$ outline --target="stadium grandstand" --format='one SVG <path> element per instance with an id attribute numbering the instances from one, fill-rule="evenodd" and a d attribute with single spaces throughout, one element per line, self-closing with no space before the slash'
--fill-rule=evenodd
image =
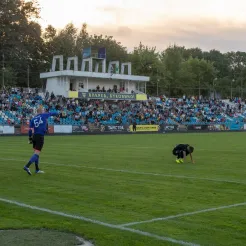
<path id="1" fill-rule="evenodd" d="M 42 106 L 47 111 L 54 112 L 58 112 L 58 117 L 50 117 L 48 123 L 50 125 L 61 125 L 84 126 L 88 124 L 113 125 L 122 125 L 126 124 L 130 125 L 134 122 L 138 125 L 163 125 L 165 124 L 183 126 L 181 125 L 222 125 L 229 130 L 242 130 L 246 121 L 246 108 L 245 103 L 238 98 L 231 100 L 226 100 L 198 98 L 194 96 L 179 98 L 168 98 L 164 96 L 156 97 L 149 97 L 146 93 L 146 85 L 150 78 L 131 74 L 131 63 L 123 63 L 119 70 L 119 61 L 108 62 L 108 70 L 106 73 L 106 52 L 105 48 L 96 49 L 91 47 L 83 50 L 83 57 L 81 71 L 78 71 L 78 57 L 68 57 L 66 70 L 63 69 L 64 62 L 62 56 L 54 56 L 51 71 L 40 74 L 40 78 L 46 80 L 46 91 L 41 93 L 38 89 L 16 88 L 3 89 L 0 94 L 0 125 L 28 125 L 30 120 L 36 113 L 38 107 Z M 56 72 L 57 60 L 59 61 L 59 68 Z M 72 71 L 71 68 L 72 61 L 74 66 Z"/>
<path id="2" fill-rule="evenodd" d="M 53 56 L 52 66 L 51 71 L 39 74 L 41 79 L 45 79 L 46 85 L 46 90 L 50 93 L 66 97 L 82 97 L 90 99 L 104 98 L 111 99 L 123 98 L 130 99 L 138 98 L 145 99 L 144 94 L 146 94 L 146 86 L 150 79 L 149 77 L 145 76 L 132 75 L 132 64 L 129 62 L 121 63 L 118 61 L 109 61 L 107 72 L 106 69 L 106 48 L 100 48 L 98 49 L 90 47 L 83 50 L 83 56 L 81 69 L 78 68 L 78 57 L 68 57 L 65 71 L 64 69 L 64 60 L 63 55 Z M 57 65 L 59 66 L 57 71 Z"/>
<path id="3" fill-rule="evenodd" d="M 44 94 L 38 92 L 38 90 L 29 91 L 19 88 L 14 88 L 7 90 L 2 90 L 0 94 L 0 125 L 13 125 L 28 124 L 30 120 L 36 112 L 37 108 L 41 105 L 48 111 L 54 112 L 55 111 L 59 113 L 59 117 L 50 117 L 48 125 L 85 125 L 89 123 L 99 123 L 103 125 L 111 124 L 130 124 L 134 121 L 138 124 L 144 125 L 157 124 L 190 125 L 203 124 L 225 124 L 229 130 L 240 130 L 246 121 L 245 103 L 237 98 L 233 100 L 214 100 L 204 99 L 200 100 L 194 97 L 186 98 L 168 98 L 164 96 L 158 97 L 150 97 L 145 101 L 117 100 L 93 100 L 74 98 L 66 98 L 62 96 L 56 96 L 52 93 L 47 92 Z"/>

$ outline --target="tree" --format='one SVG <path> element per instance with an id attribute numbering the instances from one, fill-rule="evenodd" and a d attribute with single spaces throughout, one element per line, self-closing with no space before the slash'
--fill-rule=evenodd
<path id="1" fill-rule="evenodd" d="M 15 81 L 19 86 L 25 86 L 26 84 L 27 77 L 26 73 L 28 65 L 31 65 L 35 70 L 39 69 L 39 63 L 41 59 L 42 47 L 41 28 L 39 24 L 35 21 L 39 16 L 39 9 L 36 1 L 7 0 L 2 0 L 0 3 L 0 52 L 5 58 L 5 67 L 11 67 L 15 74 L 16 74 Z M 36 74 L 34 81 L 30 81 L 34 83 L 34 84 L 38 82 L 39 74 Z"/>
<path id="2" fill-rule="evenodd" d="M 208 61 L 213 62 L 213 64 L 215 68 L 217 71 L 217 77 L 219 78 L 223 78 L 229 76 L 230 72 L 229 66 L 229 62 L 226 55 L 222 54 L 220 51 L 216 50 L 211 50 L 208 52 L 204 52 L 203 54 L 203 58 Z"/>
<path id="3" fill-rule="evenodd" d="M 174 45 L 175 46 L 169 46 L 166 50 L 161 53 L 160 58 L 163 64 L 164 70 L 165 70 L 163 79 L 168 86 L 169 95 L 175 94 L 174 89 L 181 86 L 179 83 L 180 81 L 180 73 L 181 65 L 184 60 L 183 57 L 183 53 L 184 49 Z"/>
<path id="4" fill-rule="evenodd" d="M 4 76 L 7 83 L 23 86 L 27 86 L 27 71 L 29 67 L 30 86 L 40 86 L 40 81 L 39 76 L 40 72 L 47 71 L 51 68 L 51 63 L 53 55 L 64 55 L 64 64 L 69 56 L 77 56 L 82 59 L 82 52 L 84 48 L 91 47 L 96 50 L 102 47 L 106 47 L 107 62 L 112 61 L 121 61 L 119 62 L 132 61 L 132 66 L 133 74 L 150 76 L 150 81 L 147 93 L 156 95 L 163 94 L 168 94 L 174 96 L 185 94 L 199 94 L 208 95 L 209 90 L 220 90 L 223 95 L 227 95 L 231 92 L 232 82 L 234 80 L 233 87 L 239 88 L 237 95 L 243 95 L 245 91 L 246 79 L 246 52 L 229 52 L 224 54 L 217 50 L 211 50 L 208 52 L 204 52 L 198 47 L 187 49 L 183 46 L 170 46 L 161 52 L 157 52 L 155 47 L 149 47 L 140 43 L 138 47 L 135 47 L 133 52 L 128 53 L 125 47 L 111 36 L 103 35 L 90 35 L 87 29 L 87 25 L 85 22 L 79 30 L 71 23 L 68 24 L 59 32 L 49 24 L 43 33 L 38 22 L 40 10 L 36 0 L 31 1 L 17 0 L 0 0 L 0 57 L 4 57 Z M 212 83 L 216 77 L 216 83 Z M 119 72 L 119 67 L 118 70 L 112 72 Z"/>
<path id="5" fill-rule="evenodd" d="M 178 72 L 178 82 L 179 80 L 178 86 L 174 86 L 173 89 L 177 95 L 181 96 L 185 94 L 186 95 L 195 95 L 197 94 L 196 89 L 196 84 L 197 84 L 196 80 L 196 76 L 194 73 L 193 69 L 194 69 L 191 63 L 191 59 L 194 59 L 190 57 L 188 61 L 183 61 L 181 64 L 180 69 Z"/>
<path id="6" fill-rule="evenodd" d="M 201 49 L 197 47 L 195 48 L 186 49 L 184 48 L 183 53 L 183 57 L 186 61 L 187 60 L 191 57 L 194 58 L 203 59 L 203 53 Z"/>
<path id="7" fill-rule="evenodd" d="M 84 22 L 77 37 L 76 44 L 76 52 L 77 56 L 81 56 L 82 52 L 83 49 L 87 47 L 91 46 L 92 42 L 92 39 L 87 30 L 87 24 L 85 23 Z"/>
<path id="8" fill-rule="evenodd" d="M 51 62 L 54 55 L 63 55 L 64 57 L 64 67 L 66 67 L 67 58 L 71 56 L 75 56 L 76 52 L 76 43 L 78 30 L 72 23 L 68 23 L 59 33 L 53 26 L 50 25 L 46 28 L 44 34 L 43 32 L 44 46 L 43 59 L 45 70 L 48 71 L 51 67 Z"/>
<path id="9" fill-rule="evenodd" d="M 154 95 L 161 93 L 162 84 L 163 80 L 162 81 L 163 77 L 161 75 L 163 71 L 162 63 L 161 62 L 159 58 L 159 53 L 157 52 L 155 47 L 150 47 L 146 46 L 141 43 L 140 43 L 138 47 L 135 47 L 133 52 L 129 54 L 129 60 L 131 61 L 133 69 L 133 73 L 135 74 L 139 74 L 147 76 L 150 76 L 150 83 L 147 89 L 149 94 L 156 94 Z"/>
<path id="10" fill-rule="evenodd" d="M 16 74 L 13 70 L 12 67 L 5 67 L 3 71 L 2 69 L 0 72 L 0 75 L 1 79 L 3 75 L 4 77 L 4 85 L 5 87 L 12 86 L 10 87 L 16 86 Z M 4 74 L 4 75 L 2 74 L 3 72 Z"/>
<path id="11" fill-rule="evenodd" d="M 63 28 L 54 39 L 55 46 L 55 50 L 57 55 L 64 55 L 65 59 L 66 58 L 75 54 L 75 48 L 77 36 L 78 29 L 71 23 L 70 23 Z"/>
<path id="12" fill-rule="evenodd" d="M 48 25 L 45 29 L 45 31 L 43 35 L 43 38 L 45 42 L 49 43 L 53 41 L 54 41 L 55 38 L 57 34 L 57 30 L 51 25 Z"/>
<path id="13" fill-rule="evenodd" d="M 52 26 L 50 25 L 49 24 L 42 35 L 43 39 L 43 46 L 42 59 L 43 61 L 42 66 L 42 70 L 40 71 L 48 71 L 51 69 L 51 65 L 52 57 L 55 55 L 57 55 L 56 50 L 57 49 L 56 45 L 55 40 L 57 36 L 57 30 Z"/>
<path id="14" fill-rule="evenodd" d="M 216 72 L 215 67 L 214 69 L 213 63 L 203 60 L 205 59 L 200 60 L 197 58 L 188 58 L 190 59 L 183 63 L 184 66 L 185 64 L 186 70 L 193 76 L 190 76 L 190 80 L 187 84 L 194 86 L 193 91 L 194 95 L 202 95 L 207 96 L 209 95 L 209 91 L 214 89 L 213 86 L 213 79 L 215 78 Z"/>
<path id="15" fill-rule="evenodd" d="M 103 47 L 107 48 L 106 49 L 107 58 L 107 62 L 112 61 L 118 61 L 122 62 L 126 61 L 128 56 L 126 47 L 124 47 L 121 43 L 116 41 L 112 36 L 94 35 L 92 36 L 90 36 L 91 45 L 98 48 Z"/>

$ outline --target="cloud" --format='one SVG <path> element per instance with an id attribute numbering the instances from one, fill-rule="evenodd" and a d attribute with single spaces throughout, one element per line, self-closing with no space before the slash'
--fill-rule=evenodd
<path id="1" fill-rule="evenodd" d="M 107 26 L 101 27 L 91 26 L 90 28 L 92 32 L 111 35 L 118 41 L 119 41 L 130 50 L 131 50 L 141 42 L 146 45 L 151 46 L 156 46 L 158 50 L 163 50 L 169 45 L 174 43 L 178 45 L 185 46 L 189 48 L 194 47 L 199 47 L 204 50 L 217 49 L 223 52 L 240 50 L 241 51 L 246 51 L 246 23 L 239 23 L 228 20 L 223 22 L 215 18 L 203 18 L 195 20 L 183 19 L 162 19 L 155 23 L 151 23 L 147 26 Z"/>
<path id="2" fill-rule="evenodd" d="M 120 26 L 119 28 L 118 26 L 117 33 L 116 35 L 120 37 L 130 37 L 132 34 L 132 29 L 126 26 Z"/>
<path id="3" fill-rule="evenodd" d="M 116 13 L 120 11 L 123 11 L 123 9 L 117 6 L 108 5 L 104 5 L 106 6 L 96 8 L 96 10 L 105 12 Z"/>

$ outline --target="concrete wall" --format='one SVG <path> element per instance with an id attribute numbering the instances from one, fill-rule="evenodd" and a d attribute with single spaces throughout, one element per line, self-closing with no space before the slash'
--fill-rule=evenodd
<path id="1" fill-rule="evenodd" d="M 125 89 L 126 92 L 128 88 L 128 81 L 115 80 L 91 78 L 88 78 L 88 89 L 87 88 L 87 78 L 83 78 L 79 79 L 75 78 L 77 79 L 73 80 L 72 79 L 69 81 L 76 81 L 77 85 L 78 83 L 78 89 L 75 89 L 83 92 L 88 92 L 88 90 L 95 90 L 99 84 L 101 90 L 104 87 L 106 91 L 109 89 L 113 89 L 114 85 L 117 85 L 117 88 L 120 89 L 123 85 Z M 136 84 L 138 82 L 129 81 L 129 88 L 128 92 L 131 93 L 132 89 L 134 91 L 137 89 Z M 79 85 L 80 85 L 83 84 L 84 88 L 81 88 Z"/>
<path id="2" fill-rule="evenodd" d="M 55 77 L 53 78 L 48 78 L 47 81 L 46 90 L 51 93 L 52 92 L 56 95 L 61 95 L 67 97 L 67 96 L 69 89 L 69 82 L 70 82 L 68 78 L 66 77 Z"/>
<path id="3" fill-rule="evenodd" d="M 51 93 L 52 92 L 56 95 L 62 95 L 66 97 L 67 97 L 68 93 L 68 92 L 71 88 L 70 85 L 72 82 L 72 90 L 77 91 L 84 92 L 88 92 L 88 90 L 96 90 L 96 89 L 98 85 L 100 86 L 100 90 L 104 87 L 106 91 L 109 89 L 113 89 L 114 85 L 117 85 L 117 89 L 120 89 L 123 85 L 125 89 L 125 93 L 131 93 L 132 90 L 135 91 L 138 89 L 138 83 L 140 82 L 132 81 L 127 81 L 112 79 L 105 79 L 91 78 L 79 77 L 81 78 L 73 77 L 66 77 L 62 76 L 64 77 L 56 77 L 48 78 L 47 81 L 46 90 L 50 92 Z M 143 86 L 144 88 L 144 82 L 143 84 L 142 82 Z M 87 85 L 87 81 L 88 79 L 88 84 Z M 82 87 L 83 84 L 83 89 Z M 129 84 L 129 89 L 128 87 Z"/>
<path id="4" fill-rule="evenodd" d="M 128 87 L 128 81 L 114 80 L 113 79 L 111 80 L 105 79 L 105 80 L 93 78 L 89 78 L 88 81 L 88 89 L 95 90 L 98 85 L 99 85 L 102 90 L 103 85 L 104 86 L 105 90 L 112 89 L 113 89 L 114 85 L 117 85 L 117 88 L 120 89 L 123 85 L 125 89 L 125 91 Z M 131 92 L 131 90 L 135 90 L 135 82 L 131 83 L 130 81 L 129 83 L 129 92 Z"/>

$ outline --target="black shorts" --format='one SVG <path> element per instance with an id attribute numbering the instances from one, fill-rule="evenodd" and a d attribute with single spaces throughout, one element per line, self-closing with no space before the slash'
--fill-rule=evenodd
<path id="1" fill-rule="evenodd" d="M 44 136 L 39 134 L 34 134 L 33 139 L 33 149 L 36 150 L 41 151 L 43 147 L 44 143 Z"/>
<path id="2" fill-rule="evenodd" d="M 174 148 L 172 152 L 174 156 L 177 156 L 182 157 L 183 155 L 183 150 L 182 149 L 178 149 Z"/>
<path id="3" fill-rule="evenodd" d="M 176 156 L 177 154 L 177 150 L 175 149 L 174 148 L 172 152 L 173 154 L 174 155 Z"/>

